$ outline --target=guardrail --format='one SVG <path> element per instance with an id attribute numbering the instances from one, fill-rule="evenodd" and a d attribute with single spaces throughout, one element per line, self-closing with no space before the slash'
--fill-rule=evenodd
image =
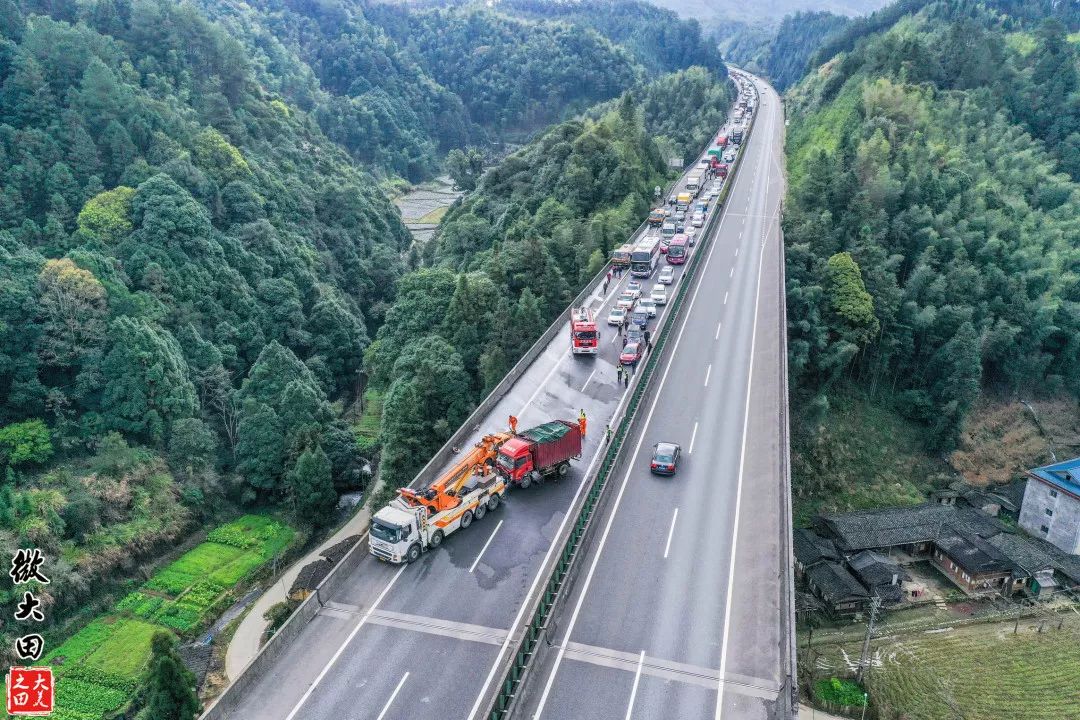
<path id="1" fill-rule="evenodd" d="M 553 557 L 547 581 L 531 602 L 532 618 L 527 626 L 518 631 L 514 650 L 503 662 L 502 680 L 487 702 L 484 716 L 490 720 L 505 720 L 515 708 L 518 689 L 527 678 L 537 646 L 547 629 L 547 622 L 554 608 L 563 598 L 563 589 L 578 557 L 578 552 L 593 527 L 592 522 L 618 458 L 623 442 L 628 436 L 637 411 L 648 389 L 649 382 L 661 360 L 670 334 L 675 325 L 686 296 L 695 282 L 699 267 L 716 234 L 720 220 L 726 212 L 726 204 L 750 139 L 757 114 L 756 110 L 749 120 L 740 150 L 718 199 L 717 209 L 723 207 L 724 211 L 711 213 L 698 249 L 691 258 L 679 284 L 679 290 L 670 304 L 672 308 L 641 371 L 636 374 L 631 397 L 621 416 L 612 420 L 613 435 L 600 465 L 591 478 L 586 478 L 583 482 L 589 483 L 589 489 L 570 511 L 575 520 L 567 526 L 561 552 Z"/>
<path id="2" fill-rule="evenodd" d="M 323 606 L 324 600 L 334 594 L 351 572 L 355 570 L 366 555 L 365 542 L 368 534 L 364 531 L 356 543 L 316 588 L 296 609 L 239 674 L 211 703 L 199 720 L 227 720 L 230 710 L 240 702 L 248 690 L 292 643 Z M 462 444 L 470 434 L 481 429 L 480 422 L 505 396 L 557 334 L 564 331 L 572 309 L 580 306 L 604 280 L 609 269 L 609 262 L 598 272 L 502 379 L 476 407 L 462 424 L 424 466 L 408 485 L 414 488 L 430 483 L 455 455 L 454 448 Z M 685 173 L 668 184 L 662 196 L 665 200 Z M 632 232 L 631 237 L 637 237 L 648 229 L 647 219 Z"/>

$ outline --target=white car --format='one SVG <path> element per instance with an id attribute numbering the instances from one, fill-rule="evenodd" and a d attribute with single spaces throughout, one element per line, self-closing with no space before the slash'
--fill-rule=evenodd
<path id="1" fill-rule="evenodd" d="M 608 325 L 622 326 L 626 317 L 626 309 L 619 307 L 613 307 L 609 313 L 607 321 Z"/>
<path id="2" fill-rule="evenodd" d="M 710 200 L 714 200 L 719 197 L 720 193 L 720 189 L 715 187 L 709 191 L 708 196 Z"/>
<path id="3" fill-rule="evenodd" d="M 667 265 L 662 268 L 658 276 L 658 283 L 665 285 L 669 285 L 674 282 L 675 270 L 673 266 Z"/>
<path id="4" fill-rule="evenodd" d="M 625 292 L 630 293 L 634 296 L 635 299 L 640 298 L 643 289 L 641 281 L 632 280 L 627 284 Z"/>
<path id="5" fill-rule="evenodd" d="M 664 305 L 667 301 L 667 290 L 665 284 L 657 283 L 653 288 L 651 292 L 651 300 L 657 305 Z"/>
<path id="6" fill-rule="evenodd" d="M 696 229 L 689 229 L 686 233 L 688 240 L 688 244 L 691 248 L 695 245 L 697 237 L 697 233 Z"/>
<path id="7" fill-rule="evenodd" d="M 636 309 L 640 311 L 646 311 L 649 317 L 656 317 L 657 313 L 657 307 L 651 298 L 644 298 L 639 301 Z"/>
<path id="8" fill-rule="evenodd" d="M 625 310 L 631 309 L 634 305 L 637 298 L 632 293 L 624 292 L 616 299 L 616 307 Z"/>
<path id="9" fill-rule="evenodd" d="M 726 153 L 723 157 L 723 160 L 728 163 L 734 162 L 736 155 L 736 151 L 732 150 Z"/>
<path id="10" fill-rule="evenodd" d="M 698 212 L 694 214 L 691 221 L 691 225 L 698 228 L 702 227 L 704 223 L 705 218 L 703 213 Z"/>

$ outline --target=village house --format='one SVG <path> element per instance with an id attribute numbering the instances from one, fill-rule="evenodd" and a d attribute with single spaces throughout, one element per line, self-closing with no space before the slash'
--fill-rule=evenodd
<path id="1" fill-rule="evenodd" d="M 1070 460 L 1041 467 L 1028 471 L 1028 480 L 1020 513 L 1019 524 L 1033 536 L 1045 539 L 1067 553 L 1074 555 L 1080 554 L 1080 457 Z"/>

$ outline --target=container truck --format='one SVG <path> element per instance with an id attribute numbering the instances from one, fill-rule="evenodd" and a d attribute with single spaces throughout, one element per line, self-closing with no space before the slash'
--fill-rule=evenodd
<path id="1" fill-rule="evenodd" d="M 535 483 L 542 482 L 544 478 L 551 476 L 557 479 L 567 475 L 571 460 L 580 458 L 582 450 L 582 423 L 563 420 L 555 420 L 518 433 L 501 444 L 496 461 L 496 470 L 504 481 L 524 489 Z"/>

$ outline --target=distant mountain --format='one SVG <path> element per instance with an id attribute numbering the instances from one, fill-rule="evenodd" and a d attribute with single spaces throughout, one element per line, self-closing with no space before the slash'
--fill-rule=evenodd
<path id="1" fill-rule="evenodd" d="M 786 15 L 799 11 L 824 11 L 839 15 L 854 16 L 866 14 L 883 7 L 888 4 L 888 0 L 758 0 L 754 2 L 746 2 L 742 0 L 651 0 L 654 4 L 674 11 L 683 16 L 696 18 L 709 25 L 713 25 L 713 19 L 722 19 L 726 21 L 761 22 L 777 22 Z"/>

